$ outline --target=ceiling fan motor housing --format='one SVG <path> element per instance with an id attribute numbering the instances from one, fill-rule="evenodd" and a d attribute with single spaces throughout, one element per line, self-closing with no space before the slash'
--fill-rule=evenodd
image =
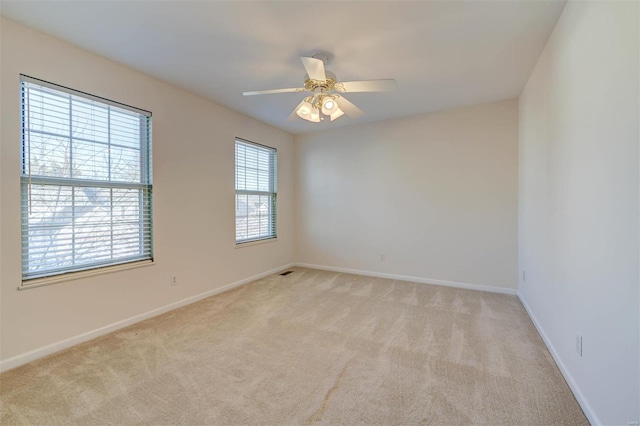
<path id="1" fill-rule="evenodd" d="M 305 84 L 304 88 L 308 91 L 318 93 L 327 93 L 334 89 L 337 80 L 335 74 L 329 71 L 325 71 L 326 76 L 326 80 L 316 80 L 312 79 L 307 75 L 305 75 Z"/>

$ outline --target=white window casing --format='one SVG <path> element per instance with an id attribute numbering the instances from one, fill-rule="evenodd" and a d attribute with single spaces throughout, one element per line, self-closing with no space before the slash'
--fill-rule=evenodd
<path id="1" fill-rule="evenodd" d="M 235 145 L 235 194 L 236 244 L 240 245 L 258 241 L 263 241 L 277 238 L 277 151 L 273 148 L 236 138 Z"/>
<path id="2" fill-rule="evenodd" d="M 22 111 L 21 224 L 22 230 L 22 272 L 23 286 L 28 286 L 33 280 L 104 267 L 153 260 L 151 140 L 151 113 L 64 87 L 21 75 Z"/>

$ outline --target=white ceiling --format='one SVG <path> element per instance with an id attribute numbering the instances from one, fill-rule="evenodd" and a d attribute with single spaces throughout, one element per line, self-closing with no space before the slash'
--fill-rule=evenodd
<path id="1" fill-rule="evenodd" d="M 564 1 L 493 1 L 353 2 L 296 1 L 292 2 L 194 1 L 2 1 L 2 15 L 132 67 L 292 133 L 302 133 L 353 124 L 406 116 L 517 97 L 525 83 L 564 6 Z M 285 120 L 304 95 L 296 93 L 243 97 L 242 91 L 301 86 L 305 72 L 298 56 L 310 56 L 317 51 L 326 51 L 332 55 L 327 68 L 342 81 L 389 78 L 397 79 L 398 90 L 391 93 L 354 93 L 347 97 L 366 113 L 357 120 L 343 117 L 333 122 L 310 123 L 300 119 L 290 122 Z"/>

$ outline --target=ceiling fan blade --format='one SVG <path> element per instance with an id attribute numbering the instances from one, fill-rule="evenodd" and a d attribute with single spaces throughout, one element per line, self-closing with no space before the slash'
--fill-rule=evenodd
<path id="1" fill-rule="evenodd" d="M 350 117 L 355 118 L 361 117 L 365 113 L 352 103 L 342 96 L 337 96 L 335 100 L 342 111 Z"/>
<path id="2" fill-rule="evenodd" d="M 244 97 L 245 96 L 260 95 L 267 94 L 285 93 L 296 92 L 302 92 L 306 90 L 303 88 L 286 88 L 284 89 L 273 89 L 269 90 L 251 91 L 243 92 Z"/>
<path id="3" fill-rule="evenodd" d="M 379 80 L 370 80 L 358 81 L 344 82 L 340 83 L 342 90 L 338 89 L 338 91 L 343 92 L 376 92 L 391 91 L 395 90 L 397 86 L 395 80 L 391 79 L 381 79 Z"/>
<path id="4" fill-rule="evenodd" d="M 310 79 L 324 81 L 326 80 L 325 70 L 323 61 L 321 60 L 309 57 L 300 57 L 301 60 L 305 68 Z"/>

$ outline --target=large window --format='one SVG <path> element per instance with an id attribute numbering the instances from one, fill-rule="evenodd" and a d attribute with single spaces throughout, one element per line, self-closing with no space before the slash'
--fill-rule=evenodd
<path id="1" fill-rule="evenodd" d="M 260 240 L 276 238 L 276 207 L 277 203 L 276 196 L 277 156 L 276 149 L 241 140 L 236 138 L 235 147 L 236 233 L 236 243 L 240 244 Z"/>
<path id="2" fill-rule="evenodd" d="M 152 259 L 152 232 L 151 113 L 21 75 L 22 107 L 22 173 L 21 177 L 22 257 L 22 281 L 38 278 L 118 264 Z"/>

